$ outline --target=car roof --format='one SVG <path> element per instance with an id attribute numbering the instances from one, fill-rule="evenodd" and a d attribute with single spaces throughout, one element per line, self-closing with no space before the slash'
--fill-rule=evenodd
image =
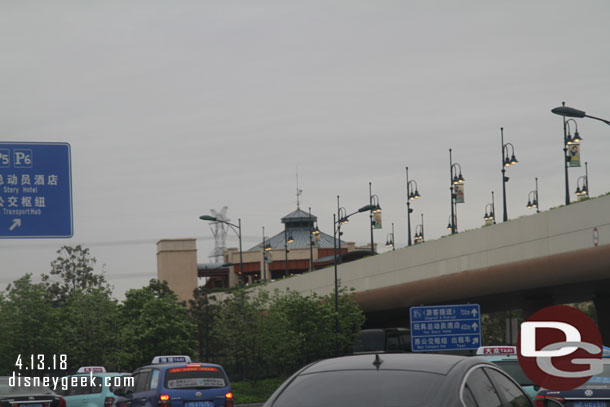
<path id="1" fill-rule="evenodd" d="M 371 354 L 355 355 L 323 360 L 315 363 L 309 366 L 300 373 L 302 374 L 317 373 L 326 371 L 349 370 L 374 370 L 378 367 L 374 363 L 378 355 L 380 361 L 379 370 L 407 370 L 434 373 L 446 375 L 453 368 L 459 364 L 473 365 L 480 363 L 488 363 L 485 359 L 474 357 L 457 356 L 453 355 L 425 354 L 402 353 L 400 354 L 384 354 Z"/>
<path id="2" fill-rule="evenodd" d="M 163 369 L 181 367 L 186 367 L 190 365 L 192 366 L 197 365 L 208 367 L 215 367 L 223 370 L 221 365 L 209 363 L 199 362 L 192 362 L 188 363 L 183 362 L 179 363 L 171 363 L 155 364 L 151 364 L 143 365 L 137 369 L 148 368 L 154 368 Z"/>

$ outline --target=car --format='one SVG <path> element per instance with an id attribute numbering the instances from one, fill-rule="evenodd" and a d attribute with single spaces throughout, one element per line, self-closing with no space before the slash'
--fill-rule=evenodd
<path id="1" fill-rule="evenodd" d="M 572 390 L 556 391 L 545 389 L 541 389 L 536 396 L 534 401 L 536 407 L 553 407 L 557 406 L 574 407 L 610 407 L 610 365 L 605 365 L 603 372 L 598 375 L 594 376 L 582 385 Z"/>
<path id="2" fill-rule="evenodd" d="M 412 353 L 378 353 L 346 356 L 314 362 L 301 369 L 284 382 L 265 403 L 263 407 L 315 407 L 330 406 L 369 407 L 373 406 L 462 407 L 533 407 L 532 401 L 515 380 L 497 366 L 483 358 L 466 356 Z"/>
<path id="3" fill-rule="evenodd" d="M 516 346 L 484 346 L 477 349 L 476 355 L 482 357 L 498 366 L 510 375 L 525 391 L 531 399 L 534 399 L 540 387 L 533 382 L 523 371 L 519 363 L 516 351 Z"/>
<path id="4" fill-rule="evenodd" d="M 0 378 L 0 407 L 66 407 L 65 399 L 47 387 L 29 382 L 33 385 L 28 385 L 17 383 L 13 383 L 12 377 L 4 376 Z M 19 377 L 22 380 L 26 378 Z"/>
<path id="5" fill-rule="evenodd" d="M 67 390 L 63 390 L 58 391 L 64 398 L 66 402 L 66 407 L 111 407 L 117 398 L 113 391 L 117 388 L 124 387 L 125 381 L 122 379 L 129 376 L 129 374 L 123 373 L 108 373 L 104 367 L 96 366 L 88 366 L 79 368 L 76 374 L 69 376 L 70 383 L 74 382 L 75 384 L 69 386 Z M 93 386 L 86 378 L 93 377 Z"/>
<path id="6" fill-rule="evenodd" d="M 411 340 L 410 329 L 397 327 L 398 328 L 370 329 L 361 330 L 358 334 L 353 345 L 353 353 L 358 354 L 374 352 L 386 352 L 390 353 L 411 352 Z"/>
<path id="7" fill-rule="evenodd" d="M 115 402 L 114 407 L 233 407 L 233 397 L 229 380 L 221 365 L 206 363 L 193 363 L 188 356 L 173 355 L 169 356 L 156 356 L 151 363 L 135 370 L 132 375 L 134 380 L 133 385 L 115 390 L 115 395 L 120 396 Z"/>

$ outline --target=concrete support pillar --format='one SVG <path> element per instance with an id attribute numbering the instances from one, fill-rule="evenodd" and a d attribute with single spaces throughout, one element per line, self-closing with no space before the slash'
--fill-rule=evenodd
<path id="1" fill-rule="evenodd" d="M 533 314 L 538 311 L 544 308 L 549 306 L 554 305 L 554 300 L 550 292 L 548 295 L 532 297 L 525 297 L 521 303 L 525 321 Z"/>
<path id="2" fill-rule="evenodd" d="M 603 344 L 607 345 L 610 344 L 610 294 L 599 294 L 595 296 L 593 303 L 594 302 L 597 318 L 597 324 L 601 334 Z"/>

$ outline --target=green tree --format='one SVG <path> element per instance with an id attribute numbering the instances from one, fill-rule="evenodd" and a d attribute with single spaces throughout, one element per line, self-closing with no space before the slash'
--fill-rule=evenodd
<path id="1" fill-rule="evenodd" d="M 77 291 L 85 293 L 91 292 L 95 290 L 103 290 L 111 293 L 110 287 L 107 283 L 103 273 L 97 274 L 94 268 L 96 261 L 95 257 L 92 257 L 88 249 L 78 245 L 74 247 L 70 246 L 63 246 L 57 251 L 58 257 L 52 261 L 50 275 L 44 274 L 41 275 L 42 281 L 45 285 L 51 297 L 57 301 L 66 301 L 71 295 Z"/>
<path id="2" fill-rule="evenodd" d="M 84 292 L 78 289 L 70 295 L 58 310 L 61 320 L 67 322 L 62 324 L 58 336 L 61 340 L 61 344 L 57 352 L 67 354 L 71 370 L 84 365 L 102 365 L 108 368 L 117 367 L 120 363 L 116 355 L 117 349 L 119 345 L 117 337 L 118 307 L 117 301 L 110 296 L 108 291 L 99 288 Z"/>
<path id="3" fill-rule="evenodd" d="M 27 274 L 7 286 L 5 293 L 0 301 L 0 373 L 6 374 L 14 369 L 16 359 L 19 354 L 27 356 L 31 355 L 44 354 L 48 358 L 55 354 L 59 344 L 59 339 L 56 335 L 61 324 L 58 310 L 50 304 L 45 286 L 41 283 L 32 283 L 31 274 Z"/>
<path id="4" fill-rule="evenodd" d="M 233 292 L 231 296 L 222 302 L 217 317 L 214 322 L 212 333 L 218 343 L 223 343 L 222 348 L 216 350 L 232 359 L 241 377 L 256 380 L 265 376 L 275 375 L 285 370 L 287 366 L 293 366 L 295 361 L 295 354 L 301 346 L 300 337 L 290 330 L 287 316 L 276 307 L 272 307 L 270 303 L 271 297 L 266 291 L 261 290 L 251 291 L 241 289 Z"/>
<path id="5" fill-rule="evenodd" d="M 152 279 L 147 287 L 127 291 L 125 300 L 119 308 L 120 331 L 118 340 L 121 352 L 116 355 L 117 362 L 123 367 L 134 368 L 144 363 L 150 362 L 154 356 L 164 354 L 177 354 L 194 355 L 196 347 L 196 327 L 190 318 L 185 305 L 179 302 L 175 293 L 168 287 L 166 282 Z"/>

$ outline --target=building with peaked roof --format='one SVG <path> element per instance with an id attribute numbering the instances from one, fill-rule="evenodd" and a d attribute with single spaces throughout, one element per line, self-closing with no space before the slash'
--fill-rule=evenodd
<path id="1" fill-rule="evenodd" d="M 243 271 L 240 266 L 240 254 L 238 248 L 230 248 L 224 251 L 223 262 L 214 264 L 208 263 L 196 264 L 196 251 L 194 239 L 161 240 L 157 243 L 158 275 L 159 279 L 166 280 L 172 289 L 179 289 L 181 299 L 188 299 L 196 286 L 197 277 L 206 278 L 206 287 L 211 288 L 231 287 L 237 285 L 242 276 L 246 283 L 274 280 L 330 266 L 334 263 L 334 237 L 318 230 L 316 216 L 302 210 L 297 206 L 296 210 L 281 218 L 284 230 L 268 238 L 242 253 L 243 263 Z M 336 242 L 340 245 L 341 261 L 346 262 L 370 255 L 370 246 L 358 247 L 352 242 Z M 316 237 L 312 231 L 319 232 Z"/>
<path id="2" fill-rule="evenodd" d="M 334 237 L 318 230 L 316 216 L 302 210 L 297 206 L 296 210 L 281 218 L 284 230 L 264 240 L 242 253 L 244 270 L 240 270 L 239 249 L 231 248 L 225 251 L 225 262 L 222 266 L 203 264 L 199 265 L 199 276 L 211 276 L 209 283 L 213 287 L 235 286 L 242 275 L 246 282 L 269 281 L 294 275 L 328 266 L 334 263 Z M 352 242 L 337 241 L 343 261 L 348 261 L 363 257 L 370 254 L 370 246 L 359 248 Z M 221 282 L 218 276 L 219 268 L 226 270 L 227 280 Z"/>

